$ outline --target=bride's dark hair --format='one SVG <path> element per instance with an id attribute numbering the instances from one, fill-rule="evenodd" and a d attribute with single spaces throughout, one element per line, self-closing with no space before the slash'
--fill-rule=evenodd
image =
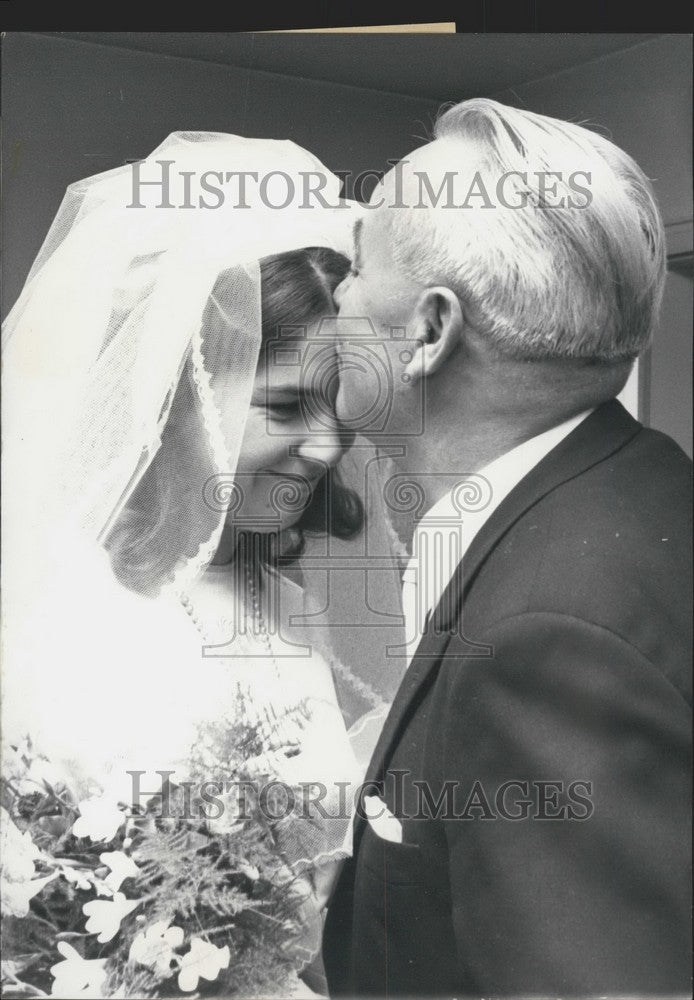
<path id="1" fill-rule="evenodd" d="M 279 328 L 310 318 L 331 315 L 334 310 L 332 294 L 349 269 L 349 260 L 340 253 L 325 247 L 309 247 L 265 257 L 260 262 L 263 345 L 277 337 Z M 156 455 L 138 484 L 125 512 L 116 522 L 105 542 L 116 575 L 128 588 L 144 593 L 151 592 L 153 579 L 159 579 L 173 569 L 180 557 L 194 554 L 162 550 L 161 542 L 170 512 L 172 483 L 163 480 Z M 288 563 L 300 556 L 305 546 L 305 533 L 327 533 L 343 539 L 354 536 L 363 526 L 363 506 L 356 493 L 344 486 L 336 469 L 330 468 L 315 487 L 310 501 L 297 523 L 281 532 L 246 538 L 242 547 L 246 553 L 256 553 L 268 564 Z M 175 395 L 169 419 L 173 427 L 185 409 L 185 397 L 190 390 L 187 364 Z M 223 272 L 218 278 L 213 295 L 225 278 Z M 177 488 L 186 488 L 182 482 Z"/>

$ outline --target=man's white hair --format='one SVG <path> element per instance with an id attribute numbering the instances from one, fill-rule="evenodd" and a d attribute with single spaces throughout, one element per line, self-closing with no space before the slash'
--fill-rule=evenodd
<path id="1" fill-rule="evenodd" d="M 656 321 L 663 289 L 666 263 L 663 226 L 650 183 L 635 161 L 606 138 L 578 125 L 506 106 L 488 99 L 472 99 L 453 106 L 440 115 L 434 128 L 447 169 L 478 177 L 475 195 L 466 207 L 411 208 L 391 212 L 394 257 L 403 272 L 424 283 L 446 285 L 457 294 L 472 326 L 504 355 L 529 360 L 555 358 L 613 361 L 635 357 L 649 342 Z M 501 199 L 496 187 L 502 177 Z"/>

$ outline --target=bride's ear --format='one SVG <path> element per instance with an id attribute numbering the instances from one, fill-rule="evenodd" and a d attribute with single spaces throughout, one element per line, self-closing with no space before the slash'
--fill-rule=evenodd
<path id="1" fill-rule="evenodd" d="M 424 289 L 417 302 L 411 323 L 412 338 L 420 342 L 420 346 L 404 371 L 413 379 L 434 375 L 462 344 L 465 321 L 459 298 L 450 289 L 443 286 L 436 286 Z"/>

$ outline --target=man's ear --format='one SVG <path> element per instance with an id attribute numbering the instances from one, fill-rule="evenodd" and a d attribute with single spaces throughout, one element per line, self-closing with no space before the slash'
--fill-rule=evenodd
<path id="1" fill-rule="evenodd" d="M 410 327 L 413 338 L 421 344 L 404 371 L 413 379 L 434 375 L 462 344 L 464 325 L 464 318 L 460 301 L 453 291 L 443 286 L 427 287 L 421 294 L 415 307 Z"/>

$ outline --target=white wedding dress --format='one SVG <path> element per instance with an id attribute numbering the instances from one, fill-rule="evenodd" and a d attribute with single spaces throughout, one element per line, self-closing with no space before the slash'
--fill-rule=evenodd
<path id="1" fill-rule="evenodd" d="M 243 699 L 246 721 L 257 726 L 264 753 L 255 763 L 257 771 L 296 787 L 312 784 L 324 788 L 323 808 L 335 816 L 329 850 L 339 850 L 348 834 L 344 785 L 356 786 L 362 777 L 362 766 L 354 752 L 337 699 L 331 667 L 321 651 L 291 621 L 306 612 L 303 589 L 282 575 L 263 573 L 265 591 L 269 576 L 278 590 L 281 620 L 269 628 L 262 613 L 238 599 L 234 567 L 210 565 L 191 588 L 187 602 L 148 600 L 125 589 L 112 577 L 106 556 L 74 552 L 62 580 L 47 581 L 36 564 L 26 576 L 26 587 L 45 590 L 45 602 L 32 597 L 30 619 L 12 602 L 6 604 L 3 737 L 15 743 L 29 734 L 36 749 L 64 767 L 70 784 L 81 797 L 107 791 L 115 800 L 128 801 L 133 787 L 130 770 L 146 771 L 148 784 L 156 787 L 158 771 L 173 770 L 179 780 L 188 780 L 187 767 L 198 732 L 208 723 L 238 722 L 239 696 Z"/>

